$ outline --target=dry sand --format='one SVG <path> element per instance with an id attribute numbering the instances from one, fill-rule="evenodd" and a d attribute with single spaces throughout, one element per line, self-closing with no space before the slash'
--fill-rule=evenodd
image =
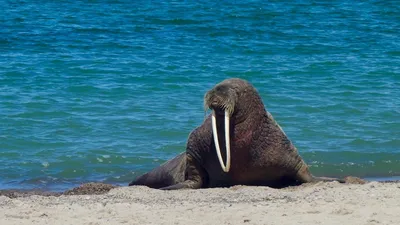
<path id="1" fill-rule="evenodd" d="M 318 224 L 363 225 L 388 224 L 393 225 L 400 224 L 400 183 L 384 183 L 372 182 L 365 184 L 340 184 L 336 182 L 309 184 L 281 189 L 274 189 L 266 187 L 257 187 L 237 186 L 229 188 L 221 188 L 194 190 L 163 191 L 142 187 L 121 187 L 112 189 L 107 193 L 99 195 L 80 195 L 40 196 L 35 195 L 15 198 L 0 196 L 0 225 L 23 224 L 71 224 L 75 225 L 82 224 L 262 224 L 291 225 L 302 224 L 313 225 Z"/>

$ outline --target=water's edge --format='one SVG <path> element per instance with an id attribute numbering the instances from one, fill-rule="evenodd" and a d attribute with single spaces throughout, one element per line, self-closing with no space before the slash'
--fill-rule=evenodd
<path id="1" fill-rule="evenodd" d="M 79 186 L 73 188 L 61 190 L 57 190 L 37 189 L 26 189 L 20 188 L 4 189 L 0 189 L 0 196 L 5 196 L 11 198 L 27 197 L 35 195 L 43 196 L 47 196 L 47 197 L 51 196 L 56 197 L 63 195 L 82 195 L 105 194 L 110 190 L 114 188 L 122 187 L 126 187 L 129 185 L 121 185 L 109 184 L 98 182 L 94 182 L 90 183 L 84 183 Z M 363 178 L 366 182 L 366 183 L 370 182 L 387 183 L 396 183 L 400 182 L 400 175 L 395 177 L 373 177 Z"/>

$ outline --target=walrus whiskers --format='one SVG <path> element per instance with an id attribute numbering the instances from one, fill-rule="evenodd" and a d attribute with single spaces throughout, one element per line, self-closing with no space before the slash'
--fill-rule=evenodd
<path id="1" fill-rule="evenodd" d="M 229 121 L 229 115 L 227 111 L 225 111 L 225 132 L 226 152 L 226 166 L 223 161 L 220 148 L 218 139 L 218 135 L 216 123 L 216 114 L 214 110 L 212 110 L 212 123 L 213 137 L 217 155 L 218 157 L 219 162 L 223 171 L 225 172 L 229 172 L 231 159 L 230 158 L 230 148 Z"/>

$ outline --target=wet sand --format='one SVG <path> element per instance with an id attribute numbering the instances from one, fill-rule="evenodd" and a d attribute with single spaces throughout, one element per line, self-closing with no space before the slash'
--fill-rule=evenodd
<path id="1" fill-rule="evenodd" d="M 336 182 L 308 184 L 280 189 L 263 187 L 236 186 L 229 188 L 218 188 L 195 190 L 162 191 L 139 186 L 133 187 L 117 187 L 105 184 L 86 184 L 73 190 L 62 193 L 37 192 L 0 191 L 0 225 L 23 224 L 167 224 L 274 224 L 278 225 L 295 224 L 364 224 L 368 225 L 381 224 L 400 224 L 400 182 L 370 182 L 362 184 L 356 180 L 351 184 L 340 184 Z"/>

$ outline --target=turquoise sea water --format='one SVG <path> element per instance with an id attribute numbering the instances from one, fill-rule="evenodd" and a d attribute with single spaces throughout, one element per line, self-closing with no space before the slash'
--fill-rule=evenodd
<path id="1" fill-rule="evenodd" d="M 134 177 L 147 171 L 185 150 L 185 145 L 189 132 L 203 122 L 203 95 L 209 88 L 226 78 L 237 77 L 249 80 L 259 91 L 267 108 L 282 127 L 316 175 L 336 176 L 387 177 L 400 176 L 400 4 L 396 1 L 295 1 L 113 1 L 11 1 L 1 0 L 0 30 L 0 188 L 31 188 L 64 189 L 88 181 L 100 181 L 127 185 Z"/>

